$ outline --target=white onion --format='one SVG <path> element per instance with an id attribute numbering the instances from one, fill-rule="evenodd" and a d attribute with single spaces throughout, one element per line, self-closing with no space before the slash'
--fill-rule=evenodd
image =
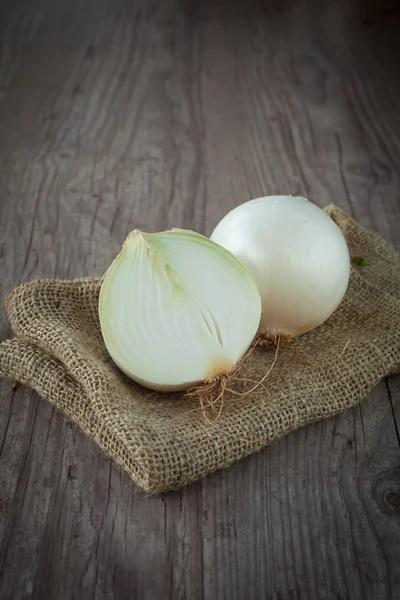
<path id="1" fill-rule="evenodd" d="M 268 338 L 280 334 L 289 337 L 297 336 L 318 326 L 332 314 L 341 301 L 347 289 L 350 272 L 349 254 L 346 242 L 340 230 L 324 211 L 302 197 L 280 196 L 270 196 L 249 201 L 235 208 L 224 217 L 212 234 L 211 239 L 227 249 L 242 261 L 252 274 L 257 284 L 262 299 L 262 313 L 260 329 Z"/>
<path id="2" fill-rule="evenodd" d="M 167 390 L 182 390 L 231 370 L 249 347 L 258 329 L 261 313 L 261 300 L 254 280 L 248 271 L 232 254 L 208 239 L 191 231 L 175 230 L 154 234 L 143 233 L 136 230 L 129 234 L 120 253 L 114 261 L 104 277 L 100 293 L 99 312 L 102 333 L 107 348 L 114 362 L 132 379 L 152 389 Z"/>

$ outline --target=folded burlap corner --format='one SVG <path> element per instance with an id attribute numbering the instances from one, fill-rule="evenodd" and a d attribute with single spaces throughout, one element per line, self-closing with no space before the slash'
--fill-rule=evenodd
<path id="1" fill-rule="evenodd" d="M 260 386 L 251 395 L 227 406 L 218 420 L 220 431 L 203 423 L 199 412 L 193 410 L 182 394 L 156 394 L 128 380 L 113 364 L 103 343 L 98 318 L 99 279 L 33 281 L 17 287 L 6 300 L 6 307 L 16 338 L 0 344 L 0 375 L 30 386 L 74 421 L 132 476 L 136 483 L 148 492 L 161 492 L 177 489 L 258 450 L 263 446 L 301 426 L 332 416 L 357 403 L 384 376 L 395 370 L 400 363 L 400 256 L 382 239 L 359 226 L 334 205 L 325 209 L 343 231 L 352 256 L 363 256 L 368 266 L 353 266 L 348 292 L 340 307 L 326 323 L 295 341 L 290 349 L 282 351 L 266 383 L 267 390 Z M 258 348 L 246 361 L 246 377 L 259 382 L 272 363 L 274 352 Z"/>

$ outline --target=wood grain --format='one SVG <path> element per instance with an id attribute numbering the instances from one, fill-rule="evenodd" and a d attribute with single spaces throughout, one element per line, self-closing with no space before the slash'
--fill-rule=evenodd
<path id="1" fill-rule="evenodd" d="M 72 277 L 103 274 L 130 228 L 189 227 L 207 234 L 230 208 L 251 197 L 275 193 L 303 193 L 320 206 L 334 202 L 400 249 L 400 132 L 398 54 L 399 15 L 391 4 L 380 9 L 371 3 L 306 0 L 266 1 L 190 0 L 4 0 L 0 7 L 1 58 L 0 65 L 0 224 L 1 298 L 20 282 L 39 277 Z M 82 433 L 30 390 L 0 381 L 0 598 L 5 599 L 220 599 L 384 599 L 400 597 L 400 376 L 392 376 L 378 386 L 359 406 L 331 420 L 300 430 L 262 452 L 175 494 L 148 498 Z M 4 312 L 1 319 L 2 338 L 11 335 Z"/>

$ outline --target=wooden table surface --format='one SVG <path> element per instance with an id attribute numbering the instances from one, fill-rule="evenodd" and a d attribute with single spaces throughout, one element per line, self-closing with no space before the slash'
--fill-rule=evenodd
<path id="1" fill-rule="evenodd" d="M 320 206 L 334 202 L 400 250 L 400 74 L 398 57 L 400 17 L 392 4 L 380 9 L 343 0 L 203 0 L 2 0 L 0 8 L 1 51 L 0 70 L 0 227 L 1 299 L 17 284 L 38 277 L 68 278 L 102 274 L 119 249 L 126 233 L 136 227 L 151 231 L 174 227 L 192 228 L 208 235 L 229 208 L 253 197 L 277 193 L 304 194 Z M 400 376 L 392 376 L 381 382 L 359 406 L 333 419 L 303 429 L 230 468 L 174 494 L 147 497 L 81 431 L 30 390 L 0 381 L 0 599 L 137 599 L 144 600 L 363 599 L 400 598 Z M 2 311 L 1 339 L 12 333 Z"/>

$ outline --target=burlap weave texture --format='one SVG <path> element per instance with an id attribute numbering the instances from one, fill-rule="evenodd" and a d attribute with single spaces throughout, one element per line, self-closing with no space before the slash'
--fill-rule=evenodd
<path id="1" fill-rule="evenodd" d="M 344 232 L 352 256 L 363 256 L 369 265 L 363 267 L 353 265 L 349 289 L 339 308 L 325 324 L 295 341 L 293 347 L 280 353 L 277 362 L 265 384 L 269 393 L 261 386 L 248 397 L 227 405 L 217 423 L 227 434 L 204 424 L 198 412 L 190 412 L 191 407 L 182 394 L 155 394 L 128 380 L 113 364 L 106 351 L 99 328 L 98 311 L 99 279 L 33 281 L 17 287 L 6 300 L 6 309 L 16 337 L 0 344 L 0 375 L 30 386 L 74 421 L 132 476 L 139 486 L 149 492 L 159 492 L 177 489 L 241 458 L 301 426 L 332 416 L 357 403 L 384 376 L 395 370 L 400 363 L 400 256 L 382 239 L 359 226 L 337 207 L 329 206 L 326 210 Z M 259 381 L 272 363 L 274 352 L 259 348 L 247 360 L 245 366 L 246 378 Z M 349 339 L 349 344 L 343 356 L 342 351 Z"/>

